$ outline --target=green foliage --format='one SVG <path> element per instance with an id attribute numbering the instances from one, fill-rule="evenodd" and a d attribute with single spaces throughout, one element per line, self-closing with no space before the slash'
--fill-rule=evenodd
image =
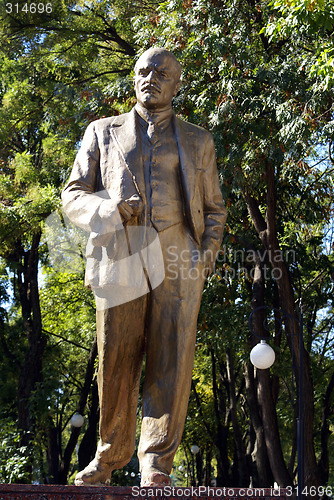
<path id="1" fill-rule="evenodd" d="M 303 64 L 310 73 L 311 76 L 316 78 L 316 82 L 313 86 L 313 90 L 324 89 L 329 89 L 333 84 L 334 52 L 334 48 L 332 35 L 334 26 L 334 3 L 330 0 L 277 0 L 270 3 L 270 7 L 274 10 L 276 15 L 267 25 L 262 31 L 268 36 L 269 41 L 280 41 L 283 43 L 293 39 L 294 45 L 298 45 Z"/>
<path id="2" fill-rule="evenodd" d="M 29 411 L 36 418 L 30 456 L 22 446 L 16 428 L 16 393 L 20 371 L 30 342 L 18 287 L 36 234 L 44 231 L 46 218 L 60 206 L 60 191 L 69 174 L 85 126 L 94 119 L 128 111 L 134 103 L 131 76 L 134 56 L 152 45 L 170 48 L 183 64 L 183 86 L 174 103 L 178 116 L 210 129 L 214 133 L 222 190 L 229 212 L 222 252 L 214 275 L 207 281 L 200 311 L 192 392 L 182 445 L 175 461 L 177 484 L 189 484 L 200 476 L 200 464 L 208 468 L 201 478 L 208 483 L 215 477 L 238 484 L 238 446 L 255 469 L 254 428 L 247 398 L 245 367 L 251 341 L 248 320 L 252 305 L 255 256 L 261 254 L 266 270 L 265 303 L 274 304 L 277 292 L 273 271 L 247 208 L 247 195 L 255 201 L 265 221 L 268 207 L 267 173 L 269 163 L 275 172 L 277 238 L 290 274 L 296 301 L 302 293 L 305 317 L 305 344 L 311 360 L 315 409 L 314 441 L 317 457 L 322 453 L 321 423 L 325 394 L 333 372 L 333 237 L 331 231 L 333 216 L 333 164 L 330 152 L 334 133 L 332 104 L 334 11 L 332 0 L 276 0 L 270 3 L 245 1 L 173 0 L 161 3 L 96 0 L 53 0 L 51 14 L 17 12 L 9 17 L 2 1 L 0 13 L 0 99 L 0 223 L 1 249 L 0 300 L 1 338 L 5 349 L 0 354 L 1 405 L 4 409 L 0 451 L 1 481 L 29 481 L 32 463 L 40 482 L 51 476 L 45 456 L 50 447 L 50 431 L 57 430 L 57 451 L 61 457 L 71 432 L 69 421 L 79 402 L 89 352 L 94 336 L 94 305 L 91 293 L 82 286 L 82 275 L 52 268 L 43 234 L 39 247 L 39 277 L 43 335 L 46 340 L 41 378 L 30 394 Z M 272 383 L 284 457 L 288 464 L 292 450 L 295 400 L 291 392 L 291 354 L 284 334 L 275 346 L 278 361 L 272 370 Z M 138 464 L 130 463 L 127 473 L 114 473 L 114 484 L 135 484 Z M 189 452 L 193 443 L 201 447 L 197 459 Z M 333 436 L 328 437 L 328 455 L 333 456 Z M 73 455 L 70 472 L 71 482 L 77 465 Z M 333 429 L 332 411 L 326 420 Z M 93 402 L 89 394 L 87 406 L 88 412 Z M 333 407 L 333 393 L 329 402 Z"/>
<path id="3" fill-rule="evenodd" d="M 95 308 L 92 294 L 83 285 L 83 276 L 78 274 L 58 273 L 49 268 L 45 270 L 44 283 L 40 293 L 40 297 L 43 314 L 43 328 L 49 339 L 45 357 L 44 380 L 45 378 L 48 410 L 47 414 L 56 415 L 65 422 L 75 412 L 80 394 L 84 381 L 84 372 L 89 351 L 95 335 Z M 58 414 L 61 410 L 62 414 Z"/>
<path id="4" fill-rule="evenodd" d="M 4 483 L 24 483 L 28 478 L 26 472 L 26 466 L 31 459 L 29 451 L 26 446 L 20 446 L 20 437 L 14 422 L 2 418 L 2 422 L 0 434 L 0 480 Z"/>

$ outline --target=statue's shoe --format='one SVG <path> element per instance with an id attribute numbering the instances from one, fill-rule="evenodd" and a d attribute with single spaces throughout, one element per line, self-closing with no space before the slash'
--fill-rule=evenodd
<path id="1" fill-rule="evenodd" d="M 94 459 L 88 466 L 77 474 L 75 478 L 75 485 L 80 486 L 105 485 L 110 479 L 111 474 L 112 470 L 110 464 L 104 463 Z"/>
<path id="2" fill-rule="evenodd" d="M 169 475 L 162 472 L 157 469 L 153 468 L 143 469 L 141 476 L 141 486 L 146 487 L 162 487 L 171 485 L 171 479 Z"/>

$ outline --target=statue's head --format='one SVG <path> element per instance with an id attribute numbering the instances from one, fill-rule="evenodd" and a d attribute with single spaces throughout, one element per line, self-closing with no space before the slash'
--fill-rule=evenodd
<path id="1" fill-rule="evenodd" d="M 135 66 L 134 86 L 137 100 L 141 105 L 150 110 L 157 111 L 169 108 L 171 106 L 172 100 L 179 90 L 181 85 L 180 79 L 181 75 L 181 65 L 173 54 L 168 50 L 161 48 L 151 48 L 144 52 L 139 58 Z"/>

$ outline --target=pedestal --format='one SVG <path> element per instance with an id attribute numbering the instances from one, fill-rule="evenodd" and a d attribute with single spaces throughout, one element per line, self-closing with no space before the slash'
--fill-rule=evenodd
<path id="1" fill-rule="evenodd" d="M 216 500 L 239 500 L 243 499 L 260 500 L 286 500 L 289 498 L 286 494 L 286 489 L 262 488 L 247 488 L 211 487 L 188 487 L 142 488 L 137 486 L 131 487 L 84 487 L 49 485 L 26 485 L 0 484 L 0 500 L 137 500 Z"/>

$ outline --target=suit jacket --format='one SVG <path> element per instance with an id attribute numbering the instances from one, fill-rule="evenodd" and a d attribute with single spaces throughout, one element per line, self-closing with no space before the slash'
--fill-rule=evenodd
<path id="1" fill-rule="evenodd" d="M 69 180 L 62 193 L 63 209 L 72 222 L 90 232 L 97 233 L 101 232 L 108 233 L 123 228 L 117 206 L 119 202 L 137 194 L 145 199 L 145 181 L 136 113 L 134 108 L 130 113 L 94 121 L 87 128 Z M 226 217 L 226 213 L 220 189 L 212 135 L 204 129 L 174 117 L 176 137 L 180 160 L 180 176 L 184 201 L 184 209 L 192 236 L 200 249 L 215 254 L 220 246 Z M 108 253 L 111 261 L 109 272 L 112 272 L 112 264 L 118 259 L 117 253 Z M 105 219 L 102 224 L 102 214 L 107 206 L 109 212 L 107 227 Z M 95 248 L 90 257 L 98 261 L 101 257 Z M 86 284 L 92 284 L 92 276 L 86 280 Z"/>

